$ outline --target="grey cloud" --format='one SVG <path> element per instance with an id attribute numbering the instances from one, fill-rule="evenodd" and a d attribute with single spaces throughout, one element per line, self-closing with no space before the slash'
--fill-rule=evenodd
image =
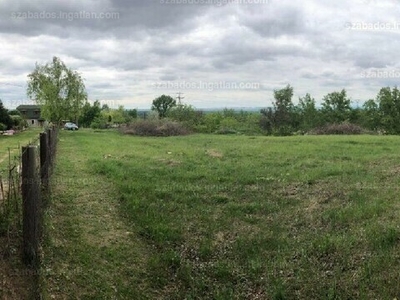
<path id="1" fill-rule="evenodd" d="M 0 22 L 0 30 L 4 32 L 32 36 L 43 34 L 55 35 L 63 37 L 78 36 L 84 34 L 88 36 L 99 38 L 107 34 L 118 37 L 126 37 L 138 30 L 153 30 L 179 32 L 191 29 L 195 24 L 196 17 L 207 12 L 210 7 L 194 5 L 162 5 L 159 0 L 133 1 L 124 0 L 104 1 L 97 1 L 45 2 L 33 2 L 23 1 L 17 2 L 6 0 L 0 4 L 1 17 Z"/>
<path id="2" fill-rule="evenodd" d="M 173 81 L 178 79 L 179 78 L 175 75 L 171 74 L 165 74 L 167 75 L 163 75 L 158 78 L 162 81 Z"/>
<path id="3" fill-rule="evenodd" d="M 300 7 L 292 6 L 280 6 L 278 2 L 273 2 L 269 5 L 267 5 L 254 12 L 243 14 L 240 23 L 245 26 L 264 37 L 275 37 L 283 35 L 298 35 L 304 32 L 306 23 L 304 19 L 304 14 Z"/>
<path id="4" fill-rule="evenodd" d="M 375 86 L 377 92 L 380 86 L 395 84 L 398 78 L 361 78 L 362 71 L 395 69 L 399 66 L 397 58 L 400 43 L 397 39 L 398 31 L 357 31 L 346 28 L 345 22 L 397 20 L 399 12 L 393 0 L 365 3 L 361 0 L 352 2 L 341 0 L 331 2 L 312 0 L 297 2 L 288 0 L 270 1 L 263 5 L 228 4 L 223 6 L 211 5 L 174 5 L 162 4 L 160 0 L 132 1 L 124 0 L 76 1 L 4 1 L 0 2 L 0 40 L 3 44 L 0 54 L 0 82 L 16 83 L 25 86 L 27 74 L 34 68 L 35 62 L 44 63 L 51 60 L 52 56 L 58 56 L 71 67 L 80 71 L 85 79 L 90 98 L 109 99 L 122 102 L 128 106 L 143 105 L 147 108 L 159 91 L 152 88 L 150 83 L 157 81 L 213 81 L 220 80 L 262 82 L 262 91 L 214 91 L 212 99 L 240 104 L 241 99 L 247 99 L 256 106 L 270 97 L 273 90 L 289 83 L 293 85 L 296 93 L 310 92 L 317 100 L 329 92 L 346 88 L 354 92 L 357 99 L 370 98 Z M 119 17 L 112 19 L 76 18 L 72 20 L 56 18 L 25 19 L 12 18 L 12 12 L 54 12 L 72 13 L 81 11 L 98 13 L 115 12 Z M 0 84 L 0 97 L 10 99 L 26 99 L 25 88 Z M 209 95 L 204 91 L 190 90 L 185 100 L 200 103 L 202 107 L 225 105 L 210 102 Z"/>

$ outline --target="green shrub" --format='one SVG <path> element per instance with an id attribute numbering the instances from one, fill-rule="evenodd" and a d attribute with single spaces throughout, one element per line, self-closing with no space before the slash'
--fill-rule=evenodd
<path id="1" fill-rule="evenodd" d="M 28 127 L 27 121 L 20 116 L 18 115 L 11 115 L 11 118 L 13 122 L 13 128 L 17 130 L 21 130 L 25 127 Z"/>
<path id="2" fill-rule="evenodd" d="M 101 117 L 96 117 L 90 125 L 91 128 L 94 129 L 103 129 L 107 128 L 107 123 L 105 119 Z"/>
<path id="3" fill-rule="evenodd" d="M 220 126 L 220 122 L 222 121 L 223 117 L 221 113 L 217 112 L 215 113 L 211 113 L 205 114 L 204 119 L 203 117 L 203 122 L 206 127 L 206 133 L 212 133 L 218 130 Z"/>
<path id="4" fill-rule="evenodd" d="M 224 117 L 220 122 L 220 129 L 230 129 L 234 130 L 238 128 L 240 125 L 240 123 L 233 117 Z"/>

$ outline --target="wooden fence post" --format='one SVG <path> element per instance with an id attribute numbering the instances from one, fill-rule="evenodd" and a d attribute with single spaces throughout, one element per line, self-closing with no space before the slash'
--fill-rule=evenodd
<path id="1" fill-rule="evenodd" d="M 51 129 L 48 129 L 47 133 L 48 135 L 48 161 L 50 172 L 53 164 L 53 158 L 52 147 L 53 133 Z"/>
<path id="2" fill-rule="evenodd" d="M 36 168 L 36 159 L 35 155 L 37 150 L 35 146 L 30 145 L 22 148 L 22 186 L 23 212 L 23 258 L 26 265 L 36 265 L 38 261 L 39 231 L 39 216 L 41 204 L 40 205 L 39 184 L 39 180 Z"/>
<path id="3" fill-rule="evenodd" d="M 46 132 L 44 132 L 40 134 L 40 160 L 41 176 L 41 180 L 42 186 L 46 191 L 48 187 L 49 174 L 48 149 L 48 136 Z"/>
<path id="4" fill-rule="evenodd" d="M 53 127 L 53 152 L 52 154 L 53 158 L 53 162 L 55 159 L 56 153 L 56 149 L 58 134 L 58 129 L 55 127 Z"/>

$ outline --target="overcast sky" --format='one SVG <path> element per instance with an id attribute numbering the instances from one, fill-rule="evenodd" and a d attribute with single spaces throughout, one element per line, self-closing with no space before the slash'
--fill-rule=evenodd
<path id="1" fill-rule="evenodd" d="M 180 91 L 185 97 L 183 101 L 198 108 L 217 107 L 266 107 L 272 104 L 274 90 L 289 84 L 294 87 L 294 102 L 309 92 L 319 104 L 325 94 L 345 88 L 356 106 L 375 96 L 381 87 L 397 85 L 400 78 L 400 0 L 325 0 L 153 0 L 29 1 L 1 0 L 0 8 L 0 98 L 8 109 L 31 101 L 26 97 L 27 76 L 34 68 L 36 63 L 43 64 L 51 61 L 53 56 L 59 57 L 69 67 L 82 73 L 90 101 L 99 100 L 114 107 L 122 104 L 127 108 L 150 108 L 152 100 L 163 93 L 174 96 Z"/>

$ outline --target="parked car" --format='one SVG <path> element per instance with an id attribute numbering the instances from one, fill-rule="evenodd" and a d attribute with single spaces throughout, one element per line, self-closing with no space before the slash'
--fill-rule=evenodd
<path id="1" fill-rule="evenodd" d="M 71 122 L 67 122 L 66 124 L 65 122 L 64 129 L 67 130 L 77 130 L 80 128 L 77 125 Z"/>

